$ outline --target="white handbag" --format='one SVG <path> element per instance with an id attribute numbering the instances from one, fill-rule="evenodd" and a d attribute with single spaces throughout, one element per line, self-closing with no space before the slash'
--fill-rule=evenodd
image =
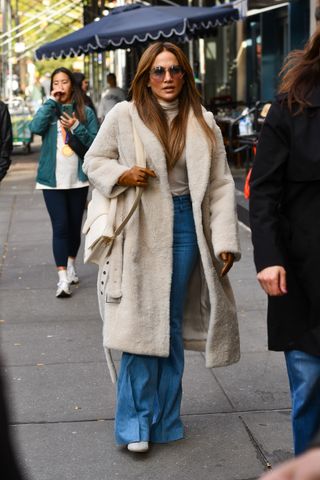
<path id="1" fill-rule="evenodd" d="M 104 196 L 95 188 L 93 188 L 91 201 L 89 202 L 87 212 L 87 217 L 82 230 L 85 235 L 84 258 L 84 263 L 93 263 L 100 265 L 111 252 L 112 246 L 116 238 L 122 231 L 130 219 L 139 204 L 143 191 L 143 187 L 136 187 L 136 198 L 130 210 L 121 224 L 117 228 L 115 224 L 117 208 L 117 197 L 109 199 Z M 133 124 L 133 130 L 136 158 L 136 164 L 142 167 L 146 167 L 146 159 L 143 145 Z"/>

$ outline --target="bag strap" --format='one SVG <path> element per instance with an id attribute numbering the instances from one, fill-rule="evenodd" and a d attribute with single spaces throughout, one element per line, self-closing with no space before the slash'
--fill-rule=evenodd
<path id="1" fill-rule="evenodd" d="M 135 149 L 136 159 L 136 164 L 142 167 L 146 167 L 146 157 L 144 148 L 140 138 L 136 130 L 134 123 L 132 123 L 133 127 L 133 133 Z M 126 225 L 129 221 L 136 209 L 140 202 L 143 191 L 143 187 L 136 187 L 136 197 L 134 202 L 130 210 L 127 215 L 123 221 L 116 229 L 112 238 L 115 239 L 123 230 Z"/>

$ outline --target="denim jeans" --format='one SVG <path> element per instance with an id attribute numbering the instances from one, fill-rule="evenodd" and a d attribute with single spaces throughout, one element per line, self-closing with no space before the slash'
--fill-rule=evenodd
<path id="1" fill-rule="evenodd" d="M 47 209 L 52 223 L 53 237 L 52 243 L 55 262 L 57 266 L 63 266 L 67 267 L 68 257 L 76 257 L 80 246 L 81 238 L 81 230 L 82 220 L 88 192 L 88 186 L 79 188 L 55 190 L 43 189 L 43 194 Z"/>
<path id="2" fill-rule="evenodd" d="M 170 351 L 169 358 L 123 353 L 121 362 L 117 388 L 117 403 L 115 423 L 115 436 L 117 444 L 125 444 L 141 441 L 151 441 L 155 443 L 163 443 L 183 438 L 183 426 L 180 416 L 180 409 L 182 393 L 182 378 L 184 366 L 184 351 L 182 333 L 183 312 L 188 282 L 199 256 L 191 202 L 189 195 L 174 197 L 173 268 L 170 301 Z"/>
<path id="3" fill-rule="evenodd" d="M 320 356 L 314 356 L 298 350 L 285 351 L 285 357 L 287 366 L 292 402 L 292 422 L 295 454 L 297 455 L 305 451 L 317 430 L 320 428 Z"/>

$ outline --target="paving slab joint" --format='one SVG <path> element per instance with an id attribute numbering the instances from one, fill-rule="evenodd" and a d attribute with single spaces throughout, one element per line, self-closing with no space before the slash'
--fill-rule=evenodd
<path id="1" fill-rule="evenodd" d="M 230 398 L 223 387 L 223 386 L 219 379 L 215 374 L 213 369 L 210 369 L 211 374 L 214 378 L 221 390 L 230 406 L 234 411 L 236 410 L 235 406 Z M 205 357 L 203 353 L 200 354 L 203 356 L 204 360 L 205 358 Z"/>
<path id="2" fill-rule="evenodd" d="M 9 238 L 11 228 L 13 220 L 13 216 L 16 208 L 17 195 L 14 195 L 10 211 L 10 215 L 8 224 L 8 228 L 5 240 L 3 246 L 2 253 L 0 257 L 0 279 L 1 277 L 3 268 L 5 261 L 6 256 L 8 252 L 8 248 Z"/>
<path id="3" fill-rule="evenodd" d="M 243 416 L 239 416 L 239 418 L 243 425 L 253 446 L 256 450 L 258 459 L 260 460 L 266 470 L 270 470 L 272 467 L 264 453 L 261 447 L 248 426 L 242 417 Z"/>

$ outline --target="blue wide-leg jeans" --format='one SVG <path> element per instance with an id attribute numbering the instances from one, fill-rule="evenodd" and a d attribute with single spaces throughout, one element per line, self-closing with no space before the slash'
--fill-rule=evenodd
<path id="1" fill-rule="evenodd" d="M 182 379 L 184 367 L 184 351 L 182 333 L 183 312 L 188 282 L 199 255 L 190 195 L 174 196 L 173 268 L 170 301 L 170 353 L 168 358 L 131 354 L 124 352 L 122 356 L 117 387 L 117 403 L 115 423 L 115 436 L 117 444 L 125 444 L 142 441 L 150 441 L 156 443 L 163 443 L 183 438 L 183 426 L 180 416 L 180 409 L 182 394 Z"/>
<path id="2" fill-rule="evenodd" d="M 320 356 L 311 355 L 299 350 L 285 351 L 285 356 L 289 380 L 292 402 L 292 422 L 294 442 L 294 449 L 296 455 L 303 453 L 307 448 L 313 437 L 320 427 Z"/>

